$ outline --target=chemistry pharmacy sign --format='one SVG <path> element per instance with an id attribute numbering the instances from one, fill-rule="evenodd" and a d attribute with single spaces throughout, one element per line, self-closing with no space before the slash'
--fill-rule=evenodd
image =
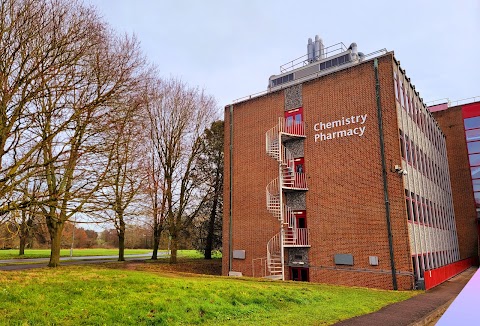
<path id="1" fill-rule="evenodd" d="M 334 139 L 353 136 L 357 136 L 362 137 L 365 132 L 366 126 L 364 125 L 367 119 L 367 113 L 362 115 L 353 115 L 349 117 L 343 117 L 337 120 L 326 122 L 322 122 L 322 121 L 315 123 L 313 127 L 315 132 L 314 138 L 315 142 L 321 141 L 325 141 Z M 339 130 L 334 129 L 344 128 Z"/>

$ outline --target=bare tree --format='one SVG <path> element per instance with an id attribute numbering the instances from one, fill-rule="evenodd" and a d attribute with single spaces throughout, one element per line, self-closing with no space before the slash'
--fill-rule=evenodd
<path id="1" fill-rule="evenodd" d="M 200 136 L 206 128 L 215 118 L 215 100 L 197 88 L 191 88 L 175 78 L 163 82 L 159 82 L 154 90 L 155 94 L 149 106 L 149 111 L 152 128 L 152 135 L 155 157 L 159 165 L 158 178 L 162 184 L 161 189 L 165 202 L 165 218 L 166 228 L 171 238 L 171 250 L 170 263 L 176 263 L 179 237 L 191 226 L 192 222 L 202 208 L 205 201 L 202 193 L 206 191 L 205 185 L 198 181 L 196 167 L 197 159 L 204 149 Z"/>
<path id="2" fill-rule="evenodd" d="M 166 224 L 165 222 L 166 216 L 166 202 L 167 198 L 166 194 L 163 190 L 165 189 L 165 180 L 160 172 L 161 168 L 158 162 L 158 157 L 154 150 L 155 146 L 151 146 L 149 155 L 147 157 L 148 163 L 146 167 L 147 179 L 144 188 L 144 192 L 150 202 L 149 208 L 145 210 L 149 213 L 153 222 L 151 225 L 153 232 L 153 243 L 152 260 L 157 260 L 161 236 Z M 148 144 L 153 145 L 153 133 L 152 132 Z M 152 127 L 150 131 L 154 131 Z"/>
<path id="3" fill-rule="evenodd" d="M 127 93 L 138 85 L 138 74 L 144 63 L 138 48 L 138 42 L 132 38 L 114 36 L 101 22 L 93 11 L 79 5 L 74 6 L 58 0 L 52 4 L 50 20 L 52 22 L 44 32 L 50 42 L 54 42 L 59 30 L 75 36 L 63 50 L 65 55 L 73 55 L 77 58 L 63 73 L 57 74 L 48 80 L 40 78 L 44 89 L 42 96 L 34 101 L 37 110 L 36 123 L 39 127 L 41 141 L 40 150 L 42 154 L 42 177 L 46 179 L 45 199 L 40 203 L 51 238 L 51 254 L 49 266 L 54 268 L 59 262 L 61 236 L 65 223 L 82 210 L 96 191 L 100 188 L 109 168 L 111 157 L 105 158 L 104 153 L 110 151 L 112 145 L 105 142 L 106 113 Z"/>
<path id="4" fill-rule="evenodd" d="M 37 156 L 32 154 L 39 151 L 43 141 L 36 128 L 35 121 L 39 112 L 33 102 L 46 95 L 45 84 L 63 78 L 88 48 L 82 40 L 88 39 L 94 18 L 93 11 L 77 6 L 74 2 L 66 5 L 65 1 L 55 0 L 1 0 L 0 5 L 0 154 L 0 214 L 30 205 L 32 202 L 26 202 L 12 195 L 17 185 L 36 174 L 38 165 Z M 49 136 L 54 137 L 62 129 L 58 129 Z"/>
<path id="5" fill-rule="evenodd" d="M 109 114 L 109 126 L 104 133 L 107 135 L 106 142 L 111 145 L 110 151 L 106 153 L 110 162 L 110 167 L 105 179 L 104 186 L 100 189 L 98 201 L 100 210 L 103 206 L 106 210 L 102 212 L 108 221 L 113 222 L 118 235 L 119 251 L 119 261 L 124 261 L 125 235 L 127 221 L 139 216 L 140 206 L 140 192 L 146 178 L 144 165 L 146 153 L 144 144 L 146 125 L 143 115 L 143 103 L 136 94 L 130 94 L 130 98 L 124 103 L 120 103 Z"/>

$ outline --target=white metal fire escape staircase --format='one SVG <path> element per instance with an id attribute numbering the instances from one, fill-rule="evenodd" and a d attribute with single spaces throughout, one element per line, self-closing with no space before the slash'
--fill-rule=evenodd
<path id="1" fill-rule="evenodd" d="M 269 273 L 268 278 L 284 280 L 284 247 L 302 246 L 304 241 L 308 241 L 306 234 L 300 236 L 302 243 L 297 243 L 299 239 L 295 216 L 292 209 L 284 204 L 283 190 L 306 190 L 306 179 L 304 173 L 299 173 L 295 172 L 294 157 L 290 151 L 283 145 L 282 137 L 286 139 L 291 138 L 305 138 L 305 127 L 303 122 L 288 126 L 285 119 L 279 117 L 279 123 L 274 127 L 266 132 L 266 153 L 273 158 L 279 163 L 279 176 L 270 182 L 266 188 L 266 201 L 267 209 L 280 223 L 280 232 L 271 238 L 267 244 L 267 268 Z M 305 233 L 307 230 L 301 230 Z"/>

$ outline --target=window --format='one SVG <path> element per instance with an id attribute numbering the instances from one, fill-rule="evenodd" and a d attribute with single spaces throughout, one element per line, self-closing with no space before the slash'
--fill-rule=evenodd
<path id="1" fill-rule="evenodd" d="M 418 277 L 418 260 L 417 256 L 413 255 L 415 256 L 412 256 L 412 264 L 414 273 L 414 277 L 417 281 Z"/>
<path id="2" fill-rule="evenodd" d="M 480 129 L 470 129 L 472 130 L 468 130 L 464 133 L 466 133 L 466 138 L 467 142 L 470 141 L 479 141 L 480 139 Z"/>
<path id="3" fill-rule="evenodd" d="M 287 118 L 286 125 L 287 127 L 291 127 L 293 124 L 293 118 L 292 116 L 288 116 Z"/>
<path id="4" fill-rule="evenodd" d="M 417 203 L 415 199 L 416 197 L 414 193 L 412 191 L 410 196 L 412 204 L 413 220 L 416 222 L 418 222 L 418 207 Z"/>
<path id="5" fill-rule="evenodd" d="M 290 73 L 290 74 L 277 78 L 273 80 L 272 81 L 272 87 L 288 82 L 293 80 L 293 73 Z"/>
<path id="6" fill-rule="evenodd" d="M 425 202 L 427 206 L 427 221 L 428 225 L 432 225 L 433 224 L 432 217 L 432 210 L 430 206 L 430 200 L 426 199 L 425 198 Z"/>
<path id="7" fill-rule="evenodd" d="M 410 96 L 408 99 L 410 100 L 410 106 L 412 107 L 413 113 L 413 120 L 418 126 L 418 118 L 417 105 Z M 412 91 L 410 91 L 410 95 L 412 95 Z"/>
<path id="8" fill-rule="evenodd" d="M 409 114 L 411 117 L 412 111 L 411 113 L 411 109 L 409 105 L 409 102 L 408 97 L 409 99 L 408 90 L 409 89 L 405 90 L 405 106 L 406 110 Z"/>
<path id="9" fill-rule="evenodd" d="M 398 81 L 397 74 L 398 73 L 394 72 L 394 83 L 395 97 L 398 101 L 399 98 L 398 87 Z"/>
<path id="10" fill-rule="evenodd" d="M 468 152 L 469 154 L 476 153 L 480 153 L 480 142 L 470 142 L 468 143 L 467 144 Z"/>
<path id="11" fill-rule="evenodd" d="M 473 190 L 476 191 L 480 191 L 480 179 L 474 179 L 473 181 L 472 179 L 473 186 Z"/>
<path id="12" fill-rule="evenodd" d="M 399 93 L 400 98 L 400 102 L 402 107 L 405 108 L 404 97 L 404 86 L 402 81 L 400 81 L 399 83 L 400 85 L 400 89 L 399 87 L 400 95 Z"/>
<path id="13" fill-rule="evenodd" d="M 419 151 L 418 146 L 415 145 L 414 148 L 412 145 L 413 155 L 413 166 L 417 168 L 418 170 L 418 159 L 419 153 L 418 155 Z"/>
<path id="14" fill-rule="evenodd" d="M 404 160 L 406 160 L 405 151 L 405 142 L 402 130 L 399 130 L 400 138 L 400 145 L 401 155 Z"/>
<path id="15" fill-rule="evenodd" d="M 295 124 L 297 125 L 302 123 L 302 114 L 299 114 L 295 115 Z"/>
<path id="16" fill-rule="evenodd" d="M 476 179 L 480 178 L 480 167 L 471 167 L 471 173 L 472 179 Z"/>
<path id="17" fill-rule="evenodd" d="M 422 150 L 420 149 L 419 148 L 418 157 L 418 162 L 419 170 L 423 175 L 424 171 L 424 154 Z"/>
<path id="18" fill-rule="evenodd" d="M 418 223 L 422 223 L 422 215 L 421 208 L 420 196 L 417 194 L 415 198 L 416 213 L 417 217 L 417 221 Z"/>
<path id="19" fill-rule="evenodd" d="M 480 128 L 480 117 L 475 117 L 471 118 L 468 118 L 464 119 L 464 123 L 465 129 L 469 129 Z"/>
<path id="20" fill-rule="evenodd" d="M 423 212 L 424 222 L 427 226 L 428 225 L 430 224 L 430 219 L 427 208 L 426 199 L 423 197 L 421 197 L 422 208 Z"/>
<path id="21" fill-rule="evenodd" d="M 409 197 L 409 192 L 406 188 L 405 190 L 406 206 L 407 213 L 407 217 L 408 221 L 412 221 L 411 203 L 411 201 Z"/>
<path id="22" fill-rule="evenodd" d="M 411 148 L 410 141 L 407 135 L 405 135 L 405 143 L 406 155 L 406 159 L 407 163 L 411 164 Z"/>

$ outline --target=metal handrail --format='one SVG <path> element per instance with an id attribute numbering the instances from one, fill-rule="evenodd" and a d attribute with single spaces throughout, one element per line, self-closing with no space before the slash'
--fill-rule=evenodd
<path id="1" fill-rule="evenodd" d="M 268 88 L 267 90 L 261 91 L 253 94 L 238 98 L 232 101 L 232 104 L 240 103 L 241 102 L 264 95 L 269 93 L 270 91 Z M 285 88 L 293 83 L 299 83 L 308 80 L 313 75 L 320 76 L 320 71 L 296 80 L 281 85 L 279 89 Z M 372 59 L 375 57 L 382 55 L 388 52 L 387 48 L 382 48 L 382 49 L 372 52 L 362 57 L 364 62 L 365 58 Z M 343 64 L 345 65 L 335 66 L 328 69 L 322 70 L 321 75 L 325 75 L 331 71 L 336 71 L 339 67 L 344 68 L 349 67 L 350 65 Z M 294 59 L 296 60 L 300 58 Z"/>
<path id="2" fill-rule="evenodd" d="M 308 189 L 307 186 L 307 178 L 305 173 L 294 172 L 293 175 L 292 179 L 287 182 L 284 182 L 284 188 L 291 189 Z"/>
<path id="3" fill-rule="evenodd" d="M 299 57 L 295 59 L 280 66 L 281 74 L 295 69 L 300 66 L 304 66 L 314 62 L 309 62 L 308 58 L 308 54 Z M 335 55 L 347 51 L 346 46 L 341 42 L 324 48 L 324 56 L 322 60 Z"/>
<path id="4" fill-rule="evenodd" d="M 449 107 L 457 106 L 461 104 L 467 104 L 475 102 L 480 101 L 480 96 L 476 96 L 468 98 L 467 98 L 454 101 L 450 102 L 449 103 Z M 455 105 L 452 104 L 455 103 Z"/>
<path id="5" fill-rule="evenodd" d="M 277 233 L 276 235 L 271 238 L 267 244 L 267 266 L 270 273 L 270 274 L 275 273 L 271 270 L 273 269 L 274 259 L 272 258 L 272 254 L 275 253 L 280 253 L 280 233 Z"/>

